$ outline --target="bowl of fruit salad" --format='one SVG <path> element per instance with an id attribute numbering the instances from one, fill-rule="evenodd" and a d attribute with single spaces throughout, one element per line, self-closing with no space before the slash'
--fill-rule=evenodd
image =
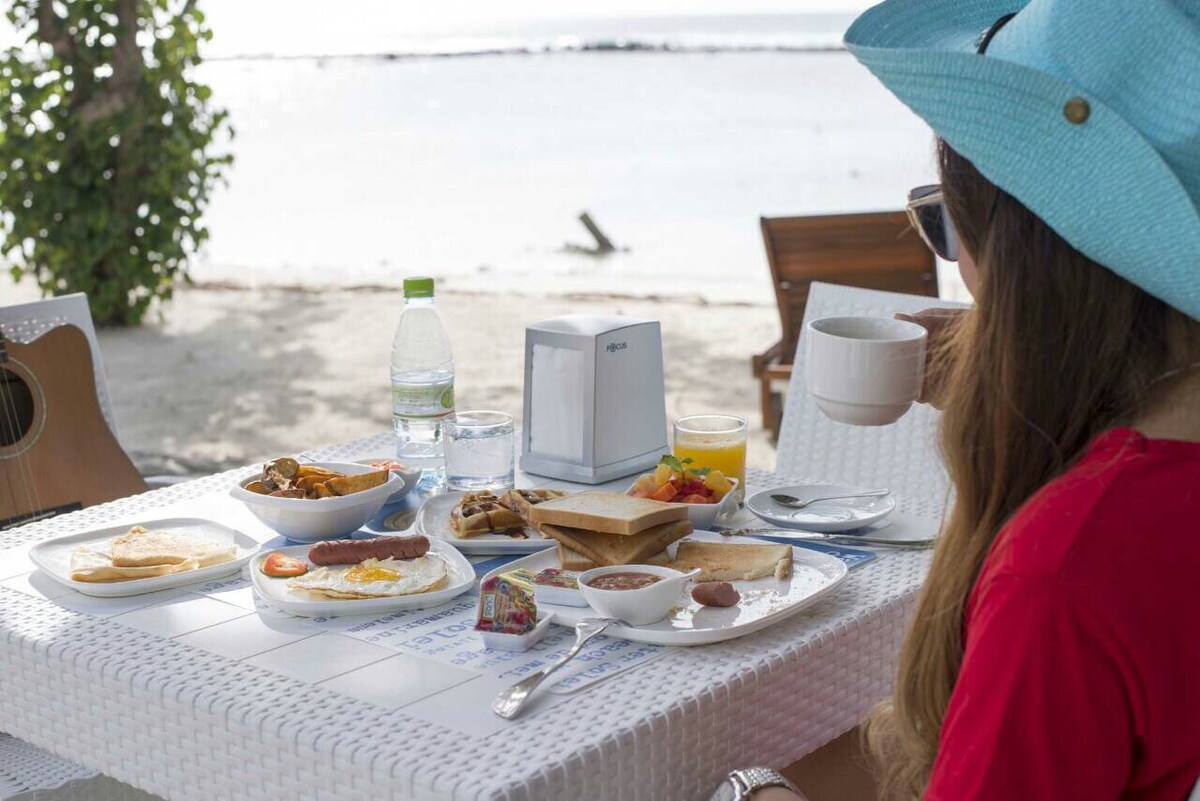
<path id="1" fill-rule="evenodd" d="M 738 479 L 724 476 L 719 470 L 693 467 L 691 458 L 680 460 L 672 455 L 664 456 L 653 472 L 640 476 L 627 491 L 629 495 L 685 505 L 688 509 L 688 519 L 697 530 L 711 529 L 717 520 L 732 515 L 737 509 L 735 488 Z"/>

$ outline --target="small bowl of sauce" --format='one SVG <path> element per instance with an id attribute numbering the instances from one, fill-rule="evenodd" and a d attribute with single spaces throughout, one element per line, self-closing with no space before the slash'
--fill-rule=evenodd
<path id="1" fill-rule="evenodd" d="M 621 619 L 633 625 L 647 625 L 663 619 L 672 607 L 679 603 L 687 582 L 698 570 L 687 573 L 656 565 L 625 565 L 594 568 L 579 575 L 579 589 L 589 606 L 602 616 Z"/>
<path id="2" fill-rule="evenodd" d="M 587 583 L 589 587 L 602 590 L 634 590 L 641 589 L 662 580 L 661 576 L 647 573 L 628 571 L 624 571 L 599 575 Z"/>

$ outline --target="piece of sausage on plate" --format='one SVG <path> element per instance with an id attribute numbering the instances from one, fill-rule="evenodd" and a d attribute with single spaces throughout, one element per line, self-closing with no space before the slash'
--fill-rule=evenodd
<path id="1" fill-rule="evenodd" d="M 692 592 L 692 599 L 705 606 L 716 607 L 732 607 L 740 601 L 740 595 L 735 587 L 730 582 L 704 582 L 696 585 Z"/>
<path id="2" fill-rule="evenodd" d="M 316 544 L 308 551 L 308 558 L 314 565 L 356 564 L 370 558 L 383 559 L 411 559 L 420 557 L 426 554 L 430 547 L 429 539 L 421 535 L 389 536 L 358 540 L 328 540 Z"/>

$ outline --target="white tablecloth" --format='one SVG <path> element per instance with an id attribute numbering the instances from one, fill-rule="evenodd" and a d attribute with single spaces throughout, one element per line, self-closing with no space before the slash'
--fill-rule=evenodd
<path id="1" fill-rule="evenodd" d="M 29 545 L 47 538 L 146 516 L 182 501 L 228 491 L 237 470 L 19 528 L 0 539 L 0 629 L 1 729 L 155 794 L 174 799 L 248 798 L 693 799 L 706 796 L 726 770 L 749 764 L 788 764 L 852 728 L 888 691 L 903 630 L 929 560 L 926 552 L 898 552 L 857 569 L 835 594 L 810 611 L 752 636 L 713 646 L 680 649 L 581 692 L 496 736 L 474 737 L 333 692 L 161 636 L 72 610 L 58 598 L 42 597 L 23 557 Z M 317 451 L 314 456 L 338 460 L 381 452 L 390 440 L 384 436 Z M 750 472 L 749 487 L 782 486 L 805 478 Z M 937 511 L 900 498 L 900 511 L 931 518 Z M 447 703 L 484 703 L 466 693 L 447 693 Z"/>

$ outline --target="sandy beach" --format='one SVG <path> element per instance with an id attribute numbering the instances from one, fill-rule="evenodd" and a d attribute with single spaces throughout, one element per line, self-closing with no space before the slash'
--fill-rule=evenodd
<path id="1" fill-rule="evenodd" d="M 399 292 L 391 289 L 328 289 L 319 291 L 284 289 L 197 288 L 181 290 L 160 317 L 135 330 L 100 330 L 99 339 L 122 443 L 144 473 L 201 473 L 386 431 L 390 426 L 388 364 L 392 335 L 403 302 Z M 521 414 L 524 327 L 531 322 L 572 312 L 619 314 L 660 320 L 663 326 L 668 420 L 690 412 L 729 412 L 749 418 L 752 432 L 748 459 L 752 466 L 773 466 L 774 453 L 762 429 L 748 358 L 775 341 L 779 324 L 773 306 L 704 304 L 693 300 L 626 299 L 597 296 L 539 297 L 517 293 L 440 293 L 437 301 L 454 345 L 459 408 L 494 408 Z M 24 286 L 16 293 L 29 300 L 35 294 Z"/>

